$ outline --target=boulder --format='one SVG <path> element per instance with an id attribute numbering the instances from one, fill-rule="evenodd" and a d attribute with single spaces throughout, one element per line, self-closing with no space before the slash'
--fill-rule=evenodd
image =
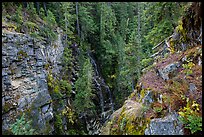
<path id="1" fill-rule="evenodd" d="M 176 63 L 172 63 L 168 65 L 161 69 L 158 69 L 159 75 L 165 80 L 169 80 L 170 78 L 170 74 L 174 74 L 172 73 L 176 72 L 177 68 L 181 65 L 180 64 L 179 62 L 174 62 Z"/>
<path id="2" fill-rule="evenodd" d="M 170 114 L 167 116 L 163 118 L 156 118 L 151 120 L 148 128 L 145 129 L 145 135 L 183 135 L 184 133 L 184 131 L 182 127 L 182 123 L 178 120 L 178 115 L 175 111 L 174 113 Z"/>

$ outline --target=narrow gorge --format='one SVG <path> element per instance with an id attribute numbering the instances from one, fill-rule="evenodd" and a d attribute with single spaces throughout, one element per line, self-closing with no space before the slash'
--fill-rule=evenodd
<path id="1" fill-rule="evenodd" d="M 2 2 L 2 135 L 202 135 L 202 11 L 202 2 L 95 2 Z"/>

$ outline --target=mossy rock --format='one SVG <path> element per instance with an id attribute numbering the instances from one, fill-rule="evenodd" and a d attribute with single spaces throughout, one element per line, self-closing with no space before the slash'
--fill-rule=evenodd
<path id="1" fill-rule="evenodd" d="M 102 135 L 108 135 L 106 134 L 113 135 L 143 135 L 146 128 L 146 126 L 149 121 L 148 119 L 144 117 L 144 112 L 146 109 L 144 110 L 144 106 L 140 103 L 136 102 L 132 100 L 126 100 L 122 108 L 121 108 L 113 113 L 111 117 L 111 121 L 107 122 L 105 126 L 102 129 Z"/>

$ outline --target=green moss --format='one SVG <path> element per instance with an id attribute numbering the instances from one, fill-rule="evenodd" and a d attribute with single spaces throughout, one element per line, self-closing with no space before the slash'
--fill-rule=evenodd
<path id="1" fill-rule="evenodd" d="M 20 50 L 17 54 L 18 59 L 20 60 L 24 58 L 28 57 L 27 53 L 22 50 Z"/>
<path id="2" fill-rule="evenodd" d="M 141 110 L 142 112 L 142 114 L 138 116 L 135 116 L 134 114 L 130 116 L 126 116 L 125 108 L 123 106 L 123 108 L 120 114 L 119 118 L 117 122 L 113 122 L 111 132 L 111 134 L 118 135 L 143 135 L 146 128 L 146 126 L 150 121 L 150 120 L 144 117 L 144 112 L 148 110 L 148 108 L 145 108 Z"/>

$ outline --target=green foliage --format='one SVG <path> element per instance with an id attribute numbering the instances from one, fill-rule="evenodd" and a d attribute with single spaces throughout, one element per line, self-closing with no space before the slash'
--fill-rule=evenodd
<path id="1" fill-rule="evenodd" d="M 52 75 L 53 74 L 48 73 L 47 79 L 48 85 L 48 87 L 53 88 L 55 83 L 54 78 Z"/>
<path id="2" fill-rule="evenodd" d="M 73 125 L 76 121 L 76 115 L 72 109 L 66 106 L 64 110 L 63 108 L 62 115 L 65 115 L 67 118 L 69 123 L 71 123 Z"/>
<path id="3" fill-rule="evenodd" d="M 142 60 L 141 63 L 142 67 L 144 68 L 150 66 L 153 62 L 154 61 L 153 58 L 146 58 Z"/>
<path id="4" fill-rule="evenodd" d="M 59 81 L 52 76 L 52 74 L 48 73 L 47 79 L 49 91 L 50 94 L 53 99 L 53 100 L 60 99 L 64 96 L 62 95 L 60 86 Z M 63 101 L 61 99 L 58 104 L 61 105 L 63 105 Z"/>
<path id="5" fill-rule="evenodd" d="M 27 21 L 23 23 L 23 25 L 27 31 L 31 34 L 32 32 L 32 35 L 35 31 L 39 30 L 39 26 L 35 23 L 30 21 Z M 35 32 L 35 34 L 36 34 L 36 33 Z"/>
<path id="6" fill-rule="evenodd" d="M 57 114 L 56 113 L 55 118 L 56 119 L 54 123 L 55 130 L 57 135 L 63 135 L 64 134 L 63 129 L 62 117 L 61 114 Z"/>
<path id="7" fill-rule="evenodd" d="M 153 3 L 151 2 L 145 12 L 148 16 L 149 15 L 146 21 L 152 23 L 150 24 L 151 28 L 151 32 L 150 30 L 147 35 L 145 35 L 146 40 L 150 42 L 151 44 L 155 45 L 162 41 L 165 38 L 169 36 L 173 33 L 174 28 L 177 24 L 178 20 L 181 15 L 183 15 L 183 7 L 187 4 L 185 3 L 167 2 L 155 2 Z"/>
<path id="8" fill-rule="evenodd" d="M 74 102 L 74 106 L 77 113 L 80 114 L 82 112 L 86 112 L 91 109 L 93 110 L 94 106 L 94 103 L 92 101 L 93 94 L 92 91 L 92 87 L 93 69 L 89 59 L 85 59 L 87 60 L 84 60 L 84 63 L 78 79 L 77 80 L 75 84 L 77 94 L 76 92 L 76 94 Z"/>
<path id="9" fill-rule="evenodd" d="M 45 22 L 45 26 L 41 27 L 41 32 L 40 30 L 39 35 L 43 35 L 42 36 L 47 38 L 51 41 L 52 41 L 56 40 L 57 36 L 57 35 L 54 30 L 57 26 L 57 24 L 55 20 L 55 16 L 53 14 L 49 9 L 48 11 L 48 15 L 43 18 L 43 19 Z"/>
<path id="10" fill-rule="evenodd" d="M 12 14 L 11 17 L 11 21 L 12 19 L 15 23 L 16 21 L 16 31 L 19 32 L 20 31 L 22 27 L 23 19 L 22 5 L 19 5 L 19 6 L 16 10 L 15 14 Z"/>
<path id="11" fill-rule="evenodd" d="M 12 15 L 14 16 L 10 16 L 12 17 L 10 18 L 18 24 L 22 24 L 23 22 L 23 16 L 22 9 L 22 5 L 18 5 L 20 6 L 16 9 L 16 13 Z"/>
<path id="12" fill-rule="evenodd" d="M 86 3 L 79 3 L 79 20 L 81 28 L 81 40 L 85 41 L 85 40 L 87 41 L 89 36 L 90 38 L 92 33 L 93 34 L 94 34 L 96 30 L 96 25 L 93 19 L 93 16 L 91 16 L 91 12 L 93 9 L 92 5 L 88 2 Z"/>
<path id="13" fill-rule="evenodd" d="M 32 128 L 31 123 L 33 121 L 26 121 L 25 117 L 23 116 L 25 116 L 24 112 L 20 119 L 17 119 L 15 123 L 10 126 L 11 130 L 14 135 L 34 135 L 35 130 Z"/>
<path id="14" fill-rule="evenodd" d="M 199 116 L 199 104 L 197 104 L 194 100 L 193 102 L 189 101 L 189 98 L 187 98 L 186 101 L 187 103 L 185 107 L 181 109 L 180 108 L 179 115 L 180 115 L 179 120 L 181 120 L 185 126 L 185 128 L 191 129 L 190 130 L 192 134 L 193 134 L 198 131 L 202 131 L 202 118 L 203 117 Z"/>
<path id="15" fill-rule="evenodd" d="M 71 95 L 71 88 L 72 88 L 70 83 L 68 81 L 64 80 L 60 80 L 59 82 L 60 88 L 62 92 L 65 91 L 67 96 L 70 97 Z"/>
<path id="16" fill-rule="evenodd" d="M 71 129 L 67 129 L 69 130 L 66 132 L 66 135 L 87 135 L 84 131 L 84 130 Z"/>
<path id="17" fill-rule="evenodd" d="M 63 69 L 66 71 L 68 71 L 69 68 L 71 68 L 71 63 L 73 58 L 72 57 L 72 53 L 71 48 L 70 50 L 67 46 L 64 50 L 62 59 Z"/>
<path id="18" fill-rule="evenodd" d="M 189 75 L 193 73 L 192 68 L 196 65 L 194 63 L 190 61 L 191 62 L 189 62 L 186 64 L 182 64 L 182 65 L 184 69 L 184 73 L 187 75 Z"/>
<path id="19" fill-rule="evenodd" d="M 38 15 L 37 16 L 36 8 L 34 6 L 34 2 L 29 2 L 26 8 L 29 13 L 30 14 L 28 15 L 33 17 L 28 19 L 31 20 L 32 22 L 36 21 L 34 20 L 37 19 Z"/>
<path id="20" fill-rule="evenodd" d="M 163 108 L 161 107 L 154 107 L 154 111 L 157 113 L 161 113 L 161 112 Z"/>

